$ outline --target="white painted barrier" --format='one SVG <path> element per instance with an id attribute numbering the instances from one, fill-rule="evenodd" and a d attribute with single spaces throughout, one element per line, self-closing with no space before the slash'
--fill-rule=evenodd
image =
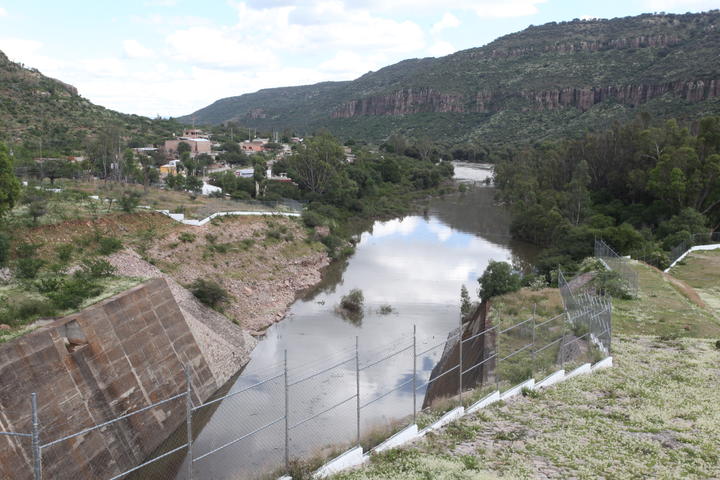
<path id="1" fill-rule="evenodd" d="M 500 394 L 497 390 L 495 391 L 476 402 L 466 409 L 466 414 L 470 414 L 475 412 L 500 400 Z"/>
<path id="2" fill-rule="evenodd" d="M 565 373 L 564 368 L 560 370 L 555 372 L 546 377 L 535 385 L 533 388 L 536 390 L 539 390 L 543 388 L 547 388 L 558 383 L 563 381 L 565 378 Z"/>
<path id="3" fill-rule="evenodd" d="M 592 372 L 592 368 L 590 363 L 585 363 L 565 375 L 565 380 L 567 380 L 579 375 L 591 373 Z"/>
<path id="4" fill-rule="evenodd" d="M 712 244 L 708 245 L 704 245 L 694 246 L 689 249 L 685 252 L 673 262 L 669 267 L 664 270 L 664 273 L 667 273 L 672 268 L 679 262 L 683 260 L 688 254 L 694 251 L 704 251 L 720 249 L 720 244 Z"/>
<path id="5" fill-rule="evenodd" d="M 434 423 L 419 432 L 418 437 L 421 437 L 432 431 L 436 430 L 459 418 L 463 416 L 465 411 L 464 407 L 460 406 L 448 412 L 444 415 L 438 420 Z"/>
<path id="6" fill-rule="evenodd" d="M 500 399 L 502 400 L 506 400 L 520 394 L 523 388 L 533 389 L 535 383 L 534 379 L 531 378 L 522 383 L 517 385 L 502 393 L 501 392 Z"/>
<path id="7" fill-rule="evenodd" d="M 313 474 L 313 478 L 323 478 L 339 472 L 346 469 L 361 465 L 365 460 L 362 447 L 358 446 L 351 449 L 332 460 L 321 467 Z"/>
<path id="8" fill-rule="evenodd" d="M 613 366 L 613 358 L 614 357 L 610 356 L 592 365 L 591 369 L 593 372 L 600 369 L 609 368 Z"/>
<path id="9" fill-rule="evenodd" d="M 284 475 L 284 476 L 278 478 L 277 480 L 292 480 L 292 477 L 288 475 Z"/>
<path id="10" fill-rule="evenodd" d="M 372 449 L 372 453 L 377 453 L 400 446 L 415 439 L 418 435 L 418 428 L 416 424 L 414 424 L 398 432 L 383 442 Z"/>

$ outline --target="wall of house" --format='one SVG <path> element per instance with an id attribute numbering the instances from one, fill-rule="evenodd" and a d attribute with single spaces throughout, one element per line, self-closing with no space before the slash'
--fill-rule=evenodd
<path id="1" fill-rule="evenodd" d="M 190 365 L 195 403 L 207 399 L 219 386 L 165 280 L 157 278 L 0 346 L 0 431 L 31 432 L 31 393 L 36 392 L 38 400 L 41 444 L 63 437 L 147 406 L 185 391 L 184 365 Z M 43 451 L 43 478 L 60 479 L 109 478 L 140 463 L 185 420 L 185 398 L 180 398 L 109 426 L 63 442 Z M 29 440 L 0 436 L 0 478 L 32 479 Z"/>

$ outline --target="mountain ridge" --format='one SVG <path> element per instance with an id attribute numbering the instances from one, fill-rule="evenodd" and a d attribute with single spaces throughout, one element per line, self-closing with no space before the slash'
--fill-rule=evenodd
<path id="1" fill-rule="evenodd" d="M 408 59 L 348 81 L 269 89 L 223 99 L 178 120 L 212 124 L 233 121 L 261 128 L 290 128 L 298 131 L 325 128 L 340 136 L 381 140 L 395 132 L 417 137 L 444 135 L 451 141 L 468 140 L 498 143 L 508 140 L 507 129 L 514 126 L 518 132 L 510 135 L 509 139 L 540 140 L 555 136 L 575 134 L 614 120 L 623 120 L 634 115 L 640 107 L 660 117 L 672 115 L 693 119 L 703 114 L 720 113 L 720 60 L 720 33 L 720 11 L 678 15 L 652 14 L 606 20 L 579 20 L 534 26 L 499 38 L 484 46 L 467 49 L 439 58 Z"/>

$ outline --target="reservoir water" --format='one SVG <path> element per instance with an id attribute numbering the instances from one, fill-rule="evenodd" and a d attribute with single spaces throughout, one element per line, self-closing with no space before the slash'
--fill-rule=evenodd
<path id="1" fill-rule="evenodd" d="M 456 180 L 470 183 L 468 191 L 434 199 L 414 215 L 376 223 L 360 235 L 354 255 L 329 267 L 321 284 L 297 299 L 284 320 L 270 327 L 254 351 L 250 362 L 227 391 L 240 393 L 198 416 L 193 449 L 196 458 L 264 425 L 272 426 L 194 463 L 195 478 L 210 479 L 250 478 L 282 466 L 284 457 L 284 384 L 283 367 L 287 351 L 290 404 L 290 455 L 299 457 L 318 452 L 331 443 L 352 443 L 356 435 L 356 399 L 350 399 L 323 415 L 322 411 L 352 397 L 356 389 L 355 343 L 357 338 L 362 366 L 412 345 L 413 327 L 417 332 L 418 353 L 423 346 L 441 345 L 449 332 L 459 324 L 460 286 L 465 285 L 473 297 L 478 287 L 477 280 L 490 260 L 524 261 L 533 253 L 531 247 L 509 239 L 509 214 L 494 203 L 494 189 L 481 183 L 492 172 L 486 165 L 456 164 Z M 364 436 L 375 428 L 412 414 L 412 350 L 405 350 L 375 366 L 364 368 L 360 377 L 361 403 L 361 430 Z M 360 289 L 364 296 L 363 314 L 350 317 L 338 313 L 339 300 L 353 289 Z M 426 381 L 443 348 L 438 348 L 417 359 L 418 385 Z M 298 380 L 345 361 L 330 371 L 293 385 Z M 269 378 L 273 379 L 251 391 L 243 389 Z M 417 389 L 416 405 L 421 406 L 424 389 Z M 176 480 L 184 478 L 184 467 L 177 469 Z M 308 422 L 295 425 L 314 415 L 319 415 Z"/>

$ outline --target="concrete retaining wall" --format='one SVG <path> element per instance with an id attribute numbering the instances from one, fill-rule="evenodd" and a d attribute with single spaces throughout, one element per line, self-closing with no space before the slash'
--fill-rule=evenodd
<path id="1" fill-rule="evenodd" d="M 31 432 L 30 394 L 37 392 L 42 444 L 102 423 L 185 391 L 184 365 L 190 365 L 195 403 L 206 399 L 219 387 L 164 279 L 154 279 L 0 346 L 0 431 Z M 185 400 L 181 398 L 101 429 L 88 433 L 44 450 L 44 477 L 53 479 L 108 478 L 140 463 L 185 420 Z M 28 458 L 19 453 L 30 451 L 24 441 L 0 436 L 0 478 L 27 479 L 32 477 Z"/>
<path id="2" fill-rule="evenodd" d="M 161 213 L 177 221 L 186 225 L 197 226 L 202 226 L 208 223 L 214 218 L 221 216 L 277 216 L 298 217 L 302 216 L 298 213 L 270 211 L 242 211 L 220 212 L 215 213 L 201 220 L 185 219 L 185 214 L 177 214 L 171 213 L 167 210 L 157 210 L 157 212 Z"/>

